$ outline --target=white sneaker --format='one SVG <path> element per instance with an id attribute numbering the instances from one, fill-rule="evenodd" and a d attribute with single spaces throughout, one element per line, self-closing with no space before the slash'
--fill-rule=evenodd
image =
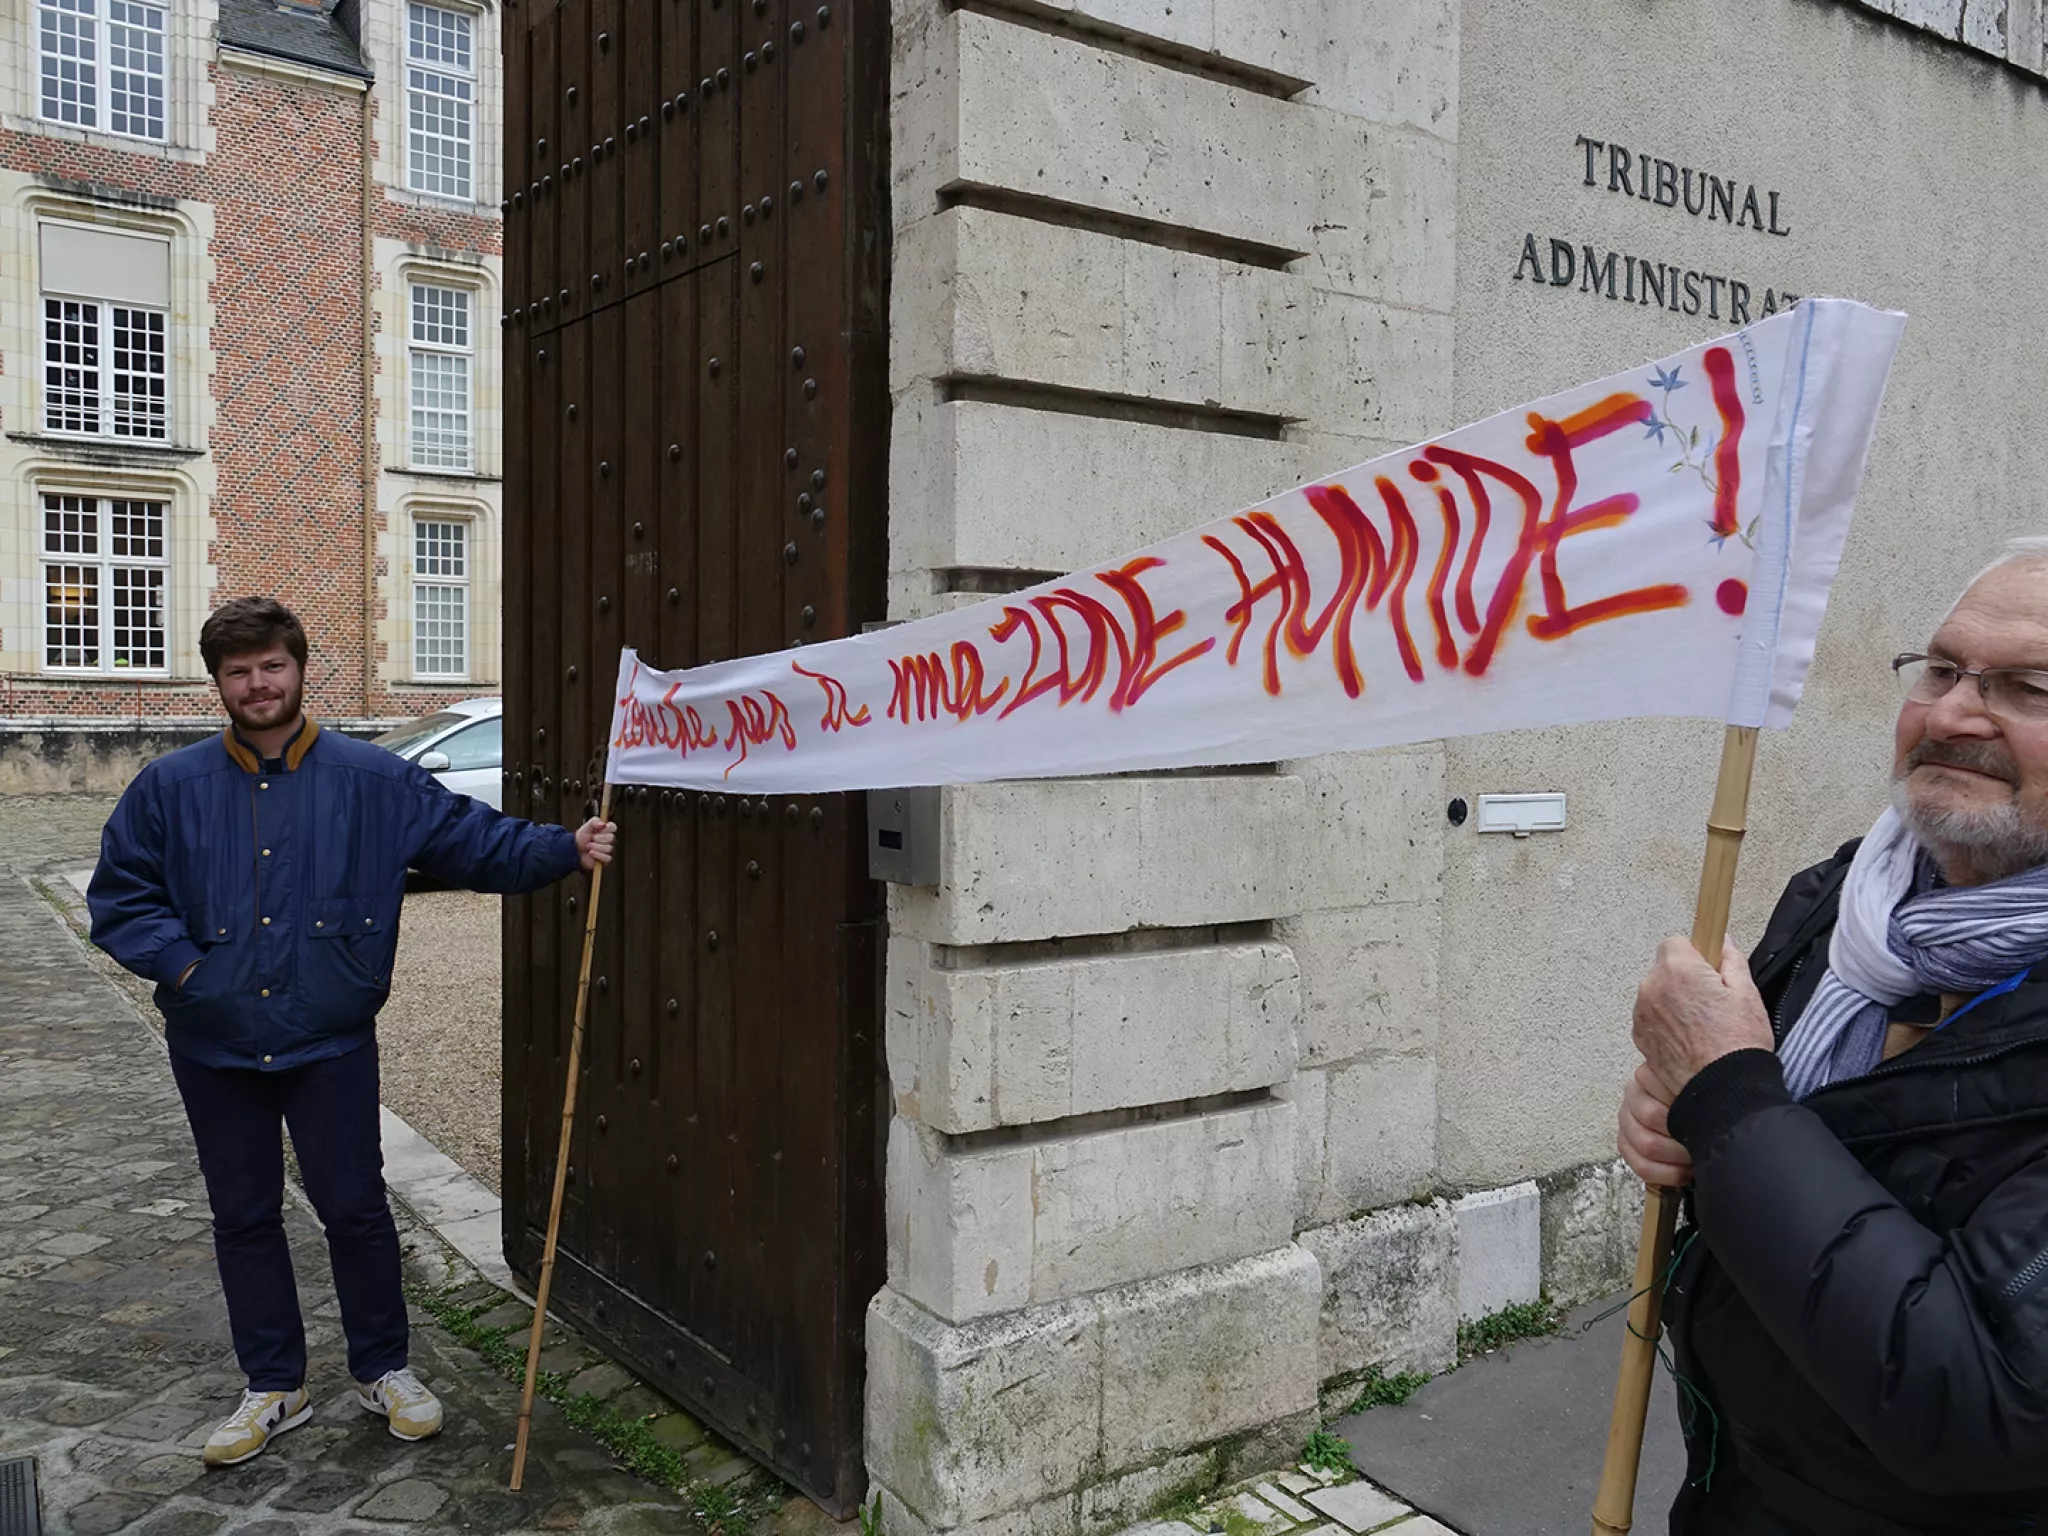
<path id="1" fill-rule="evenodd" d="M 372 1383 L 357 1382 L 359 1405 L 367 1412 L 386 1417 L 392 1436 L 408 1441 L 424 1439 L 439 1433 L 443 1425 L 443 1412 L 439 1400 L 406 1367 L 386 1373 Z"/>
<path id="2" fill-rule="evenodd" d="M 303 1387 L 287 1392 L 245 1390 L 240 1406 L 209 1436 L 201 1456 L 208 1467 L 225 1467 L 237 1465 L 261 1454 L 272 1437 L 305 1423 L 311 1416 L 310 1400 Z"/>

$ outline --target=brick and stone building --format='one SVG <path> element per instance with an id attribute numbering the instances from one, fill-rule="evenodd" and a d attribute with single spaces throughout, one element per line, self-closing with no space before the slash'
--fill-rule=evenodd
<path id="1" fill-rule="evenodd" d="M 1720 295 L 1838 293 L 1913 313 L 1798 725 L 1763 747 L 1732 932 L 1752 942 L 1784 877 L 1866 828 L 1883 803 L 1894 652 L 1916 646 L 2003 536 L 2044 530 L 2042 251 L 2048 248 L 2048 58 L 2043 0 L 1547 0 L 889 0 L 889 617 L 906 620 L 1116 555 L 1343 466 L 1734 328 Z M 1518 733 L 1243 769 L 962 786 L 942 796 L 939 884 L 889 892 L 887 1281 L 867 1313 L 866 1461 L 892 1536 L 1097 1536 L 1251 1461 L 1277 1461 L 1372 1368 L 1443 1369 L 1461 1320 L 1537 1294 L 1582 1301 L 1624 1283 L 1640 1189 L 1611 1158 L 1633 990 L 1658 938 L 1688 926 L 1721 727 L 1658 720 Z M 314 707 L 335 718 L 401 714 L 492 681 L 496 605 L 497 14 L 456 0 L 347 0 L 333 12 L 227 0 L 0 0 L 0 712 L 16 722 L 174 721 L 204 714 L 195 629 L 212 601 L 262 585 L 293 599 L 315 627 Z M 1513 790 L 1567 793 L 1568 825 L 1529 839 L 1484 836 L 1448 802 Z M 1686 304 L 1649 305 L 1613 279 L 1652 261 L 1688 277 Z M 1762 225 L 1715 219 L 1701 171 L 1758 190 Z"/>
<path id="2" fill-rule="evenodd" d="M 206 613 L 233 595 L 274 593 L 302 614 L 312 639 L 309 707 L 341 724 L 404 717 L 496 686 L 498 642 L 499 55 L 496 7 L 462 0 L 15 0 L 0 9 L 0 788 L 118 783 L 141 757 L 217 718 L 196 643 Z"/>

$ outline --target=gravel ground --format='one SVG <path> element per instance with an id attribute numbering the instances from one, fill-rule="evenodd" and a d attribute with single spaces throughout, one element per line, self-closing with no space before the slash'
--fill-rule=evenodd
<path id="1" fill-rule="evenodd" d="M 394 1112 L 495 1192 L 499 1192 L 500 993 L 499 898 L 460 891 L 414 891 L 406 896 L 392 994 L 378 1022 L 383 1099 Z M 115 802 L 114 795 L 0 795 L 0 875 L 11 877 L 41 873 L 52 896 L 81 924 L 84 905 L 56 873 L 86 866 L 97 858 L 100 831 Z M 161 1029 L 150 996 L 151 987 L 94 951 L 96 957 Z"/>
<path id="2" fill-rule="evenodd" d="M 383 1101 L 420 1133 L 496 1193 L 500 1192 L 500 1086 L 501 1080 L 500 897 L 453 890 L 410 892 L 405 901 L 391 996 L 378 1019 Z"/>

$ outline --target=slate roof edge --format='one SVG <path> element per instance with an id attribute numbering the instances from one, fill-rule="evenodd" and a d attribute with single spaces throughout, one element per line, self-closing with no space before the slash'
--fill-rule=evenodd
<path id="1" fill-rule="evenodd" d="M 219 46 L 224 50 L 284 61 L 308 70 L 368 82 L 375 80 L 374 72 L 366 65 L 359 63 L 353 65 L 326 58 L 320 58 L 223 36 Z"/>

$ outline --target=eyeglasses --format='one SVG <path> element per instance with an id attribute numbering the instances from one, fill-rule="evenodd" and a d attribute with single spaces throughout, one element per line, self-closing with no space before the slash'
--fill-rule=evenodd
<path id="1" fill-rule="evenodd" d="M 1944 698 L 1962 678 L 1975 678 L 1986 710 L 1999 718 L 2030 724 L 2048 722 L 2048 671 L 2023 668 L 1966 669 L 1944 659 L 1910 652 L 1893 658 L 1892 669 L 1908 686 L 1908 699 L 1929 704 Z"/>

